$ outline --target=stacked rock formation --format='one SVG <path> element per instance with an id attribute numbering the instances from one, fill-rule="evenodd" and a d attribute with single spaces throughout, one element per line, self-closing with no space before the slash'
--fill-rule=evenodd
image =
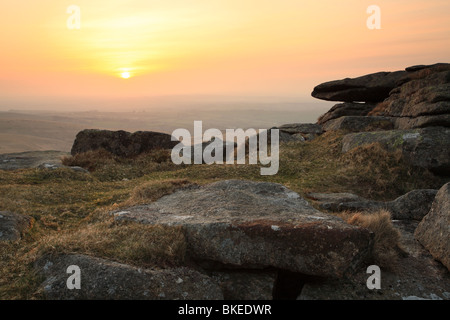
<path id="1" fill-rule="evenodd" d="M 355 78 L 348 78 L 324 83 L 315 87 L 312 93 L 313 97 L 324 100 L 342 102 L 334 106 L 317 120 L 325 131 L 344 130 L 352 133 L 344 137 L 343 153 L 359 146 L 374 143 L 379 143 L 388 150 L 401 150 L 406 161 L 415 166 L 429 169 L 438 174 L 443 175 L 450 175 L 450 64 L 440 63 L 432 65 L 425 65 L 409 67 L 403 71 L 374 73 Z"/>

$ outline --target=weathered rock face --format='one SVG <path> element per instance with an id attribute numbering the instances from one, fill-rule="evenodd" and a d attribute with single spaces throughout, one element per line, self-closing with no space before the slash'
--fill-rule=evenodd
<path id="1" fill-rule="evenodd" d="M 402 220 L 411 219 L 415 220 L 420 221 L 425 217 L 431 208 L 433 202 L 438 191 L 439 190 L 427 189 L 420 189 L 418 190 L 414 190 L 409 192 L 404 195 L 399 197 L 393 201 L 387 202 L 388 209 L 392 214 L 393 219 L 397 219 Z"/>
<path id="2" fill-rule="evenodd" d="M 380 210 L 386 210 L 390 212 L 392 219 L 399 220 L 422 220 L 424 216 L 428 214 L 436 194 L 438 190 L 428 189 L 413 190 L 403 195 L 392 201 L 382 202 L 384 201 L 376 201 L 365 199 L 356 195 L 348 193 L 332 193 L 328 194 L 314 193 L 308 194 L 308 197 L 318 202 L 319 208 L 330 211 L 337 212 L 347 211 L 360 212 L 372 212 Z"/>
<path id="3" fill-rule="evenodd" d="M 439 191 L 436 196 L 431 209 L 430 212 L 426 215 L 417 228 L 415 232 L 415 238 L 432 254 L 434 258 L 440 261 L 450 270 L 450 183 L 446 183 Z"/>
<path id="4" fill-rule="evenodd" d="M 28 230 L 32 225 L 32 218 L 28 216 L 18 214 L 6 211 L 0 211 L 0 241 L 15 241 L 20 239 L 22 234 Z"/>
<path id="5" fill-rule="evenodd" d="M 391 93 L 388 99 L 383 102 L 383 108 L 377 112 L 381 115 L 397 117 L 415 118 L 421 116 L 427 116 L 450 114 L 450 64 L 441 64 L 436 66 L 431 66 L 428 68 L 420 70 L 411 74 L 411 80 L 396 88 Z"/>
<path id="6" fill-rule="evenodd" d="M 157 201 L 148 205 L 137 206 L 113 213 L 116 220 L 129 220 L 156 225 L 182 226 L 185 231 L 189 255 L 195 260 L 210 260 L 229 265 L 253 268 L 273 267 L 311 275 L 328 276 L 341 276 L 355 267 L 369 254 L 372 244 L 372 235 L 368 230 L 349 225 L 341 219 L 317 211 L 296 193 L 279 184 L 232 180 L 227 180 L 196 188 L 182 190 L 161 198 Z"/>
<path id="7" fill-rule="evenodd" d="M 448 270 L 434 259 L 413 237 L 414 231 L 418 223 L 414 221 L 394 221 L 393 224 L 400 231 L 401 237 L 401 245 L 405 253 L 399 260 L 398 270 L 395 272 L 381 269 L 381 289 L 377 289 L 371 290 L 367 288 L 367 280 L 371 274 L 366 273 L 367 266 L 350 278 L 346 279 L 324 279 L 321 281 L 309 282 L 304 285 L 298 299 L 303 300 L 416 300 L 420 299 L 435 300 L 450 300 L 450 279 Z"/>
<path id="8" fill-rule="evenodd" d="M 430 127 L 422 129 L 396 130 L 358 133 L 347 134 L 343 139 L 342 152 L 346 152 L 353 149 L 353 148 L 374 143 L 378 143 L 387 150 L 392 151 L 400 150 L 405 160 L 413 166 L 429 169 L 438 174 L 446 175 L 450 174 L 450 128 L 440 127 Z"/>
<path id="9" fill-rule="evenodd" d="M 91 129 L 87 129 L 78 133 L 72 147 L 71 154 L 73 155 L 94 150 L 103 149 L 115 155 L 125 157 L 131 157 L 156 149 L 170 149 L 180 142 L 175 141 L 171 141 L 171 135 L 157 132 L 143 131 L 139 131 L 134 133 L 130 133 L 122 130 L 118 131 L 99 130 Z"/>
<path id="10" fill-rule="evenodd" d="M 398 71 L 396 72 L 380 72 L 355 78 L 349 78 L 327 82 L 319 85 L 315 87 L 312 96 L 319 99 L 331 101 L 358 102 L 380 102 L 387 98 L 391 90 L 408 80 L 408 72 L 404 71 Z"/>
<path id="11" fill-rule="evenodd" d="M 41 287 L 46 298 L 52 300 L 70 300 L 74 299 L 89 300 L 173 300 L 177 299 L 188 300 L 217 300 L 224 299 L 221 290 L 217 284 L 209 277 L 196 271 L 184 267 L 179 268 L 156 270 L 140 269 L 127 265 L 82 255 L 63 255 L 55 257 L 44 257 L 37 261 L 35 269 L 46 278 Z M 79 267 L 81 275 L 81 289 L 67 289 L 67 282 L 70 275 L 67 272 L 67 268 L 73 265 Z"/>
<path id="12" fill-rule="evenodd" d="M 346 102 L 348 103 L 342 103 L 334 105 L 328 112 L 321 116 L 318 120 L 318 124 L 322 125 L 331 120 L 339 118 L 345 116 L 366 116 L 372 111 L 376 104 L 364 103 L 352 103 Z"/>
<path id="13" fill-rule="evenodd" d="M 402 130 L 407 129 L 422 128 L 436 126 L 450 127 L 450 114 L 444 114 L 440 115 L 419 116 L 414 118 L 406 117 L 402 117 L 392 118 L 395 122 L 395 128 Z"/>
<path id="14" fill-rule="evenodd" d="M 327 121 L 323 126 L 324 131 L 333 131 L 342 130 L 350 132 L 365 132 L 369 131 L 390 130 L 394 129 L 394 122 L 391 118 L 387 117 L 383 117 L 351 116 L 344 116 L 339 118 Z"/>

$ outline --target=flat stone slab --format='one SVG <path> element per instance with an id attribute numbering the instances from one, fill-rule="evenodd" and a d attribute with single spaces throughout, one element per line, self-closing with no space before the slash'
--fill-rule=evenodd
<path id="1" fill-rule="evenodd" d="M 41 289 L 46 299 L 55 300 L 189 300 L 222 300 L 223 296 L 221 289 L 211 278 L 194 270 L 184 267 L 164 269 L 144 269 L 103 259 L 77 254 L 71 255 L 49 256 L 40 257 L 35 264 L 35 269 L 45 279 L 41 285 Z M 77 266 L 80 276 L 79 289 L 68 289 L 67 282 L 74 283 L 68 279 L 75 271 L 67 272 L 68 266 Z"/>
<path id="2" fill-rule="evenodd" d="M 130 220 L 153 225 L 182 226 L 185 232 L 188 245 L 188 251 L 193 259 L 215 261 L 229 265 L 261 268 L 266 267 L 273 267 L 311 275 L 340 277 L 354 269 L 369 253 L 372 243 L 372 235 L 368 230 L 347 224 L 342 219 L 318 211 L 296 193 L 282 185 L 273 183 L 232 180 L 226 180 L 204 186 L 180 190 L 170 195 L 165 196 L 150 204 L 131 207 L 120 211 L 112 212 L 117 220 Z"/>
<path id="3" fill-rule="evenodd" d="M 4 154 L 0 154 L 0 169 L 5 170 L 14 170 L 32 168 L 36 168 L 46 163 L 49 166 L 60 167 L 62 166 L 61 159 L 62 157 L 70 155 L 70 154 L 66 152 L 56 151 L 33 151 L 29 152 L 16 153 Z"/>

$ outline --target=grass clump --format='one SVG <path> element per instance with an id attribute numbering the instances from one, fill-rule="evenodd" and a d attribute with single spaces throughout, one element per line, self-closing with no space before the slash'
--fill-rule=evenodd
<path id="1" fill-rule="evenodd" d="M 399 262 L 399 254 L 402 250 L 400 244 L 400 233 L 392 224 L 390 211 L 384 210 L 380 210 L 372 213 L 359 213 L 343 212 L 338 215 L 348 222 L 347 223 L 365 228 L 374 233 L 374 244 L 370 263 L 377 265 L 381 268 L 383 268 L 394 271 L 396 270 Z"/>

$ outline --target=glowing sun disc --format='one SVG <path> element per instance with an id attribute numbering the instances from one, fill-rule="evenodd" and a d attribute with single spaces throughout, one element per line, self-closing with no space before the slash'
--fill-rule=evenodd
<path id="1" fill-rule="evenodd" d="M 121 77 L 125 79 L 131 78 L 130 77 L 130 73 L 128 72 L 123 72 L 122 74 L 121 72 Z"/>

